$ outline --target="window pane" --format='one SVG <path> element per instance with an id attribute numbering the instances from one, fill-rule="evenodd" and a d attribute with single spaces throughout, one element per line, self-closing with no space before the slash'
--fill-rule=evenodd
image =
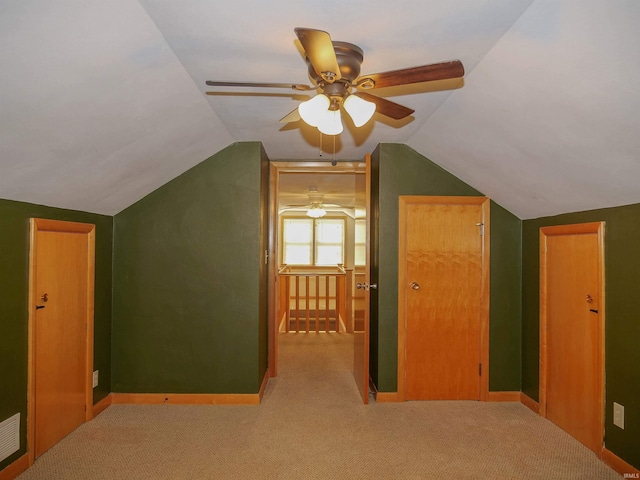
<path id="1" fill-rule="evenodd" d="M 291 265 L 312 265 L 313 231 L 313 219 L 297 218 L 295 219 L 284 219 L 283 226 L 284 247 L 283 250 L 283 263 Z"/>
<path id="2" fill-rule="evenodd" d="M 312 242 L 312 229 L 313 221 L 310 219 L 284 219 L 284 237 L 285 243 L 306 243 L 310 245 Z"/>
<path id="3" fill-rule="evenodd" d="M 357 244 L 359 243 L 364 244 L 366 235 L 366 220 L 362 219 L 356 219 L 355 222 L 355 243 Z"/>
<path id="4" fill-rule="evenodd" d="M 290 265 L 311 265 L 311 245 L 285 245 L 284 254 L 284 263 Z"/>
<path id="5" fill-rule="evenodd" d="M 355 222 L 355 249 L 354 262 L 356 266 L 360 266 L 365 265 L 366 260 L 365 257 L 366 252 L 365 251 L 366 227 L 366 220 L 362 219 L 356 219 Z"/>
<path id="6" fill-rule="evenodd" d="M 343 219 L 318 219 L 316 222 L 316 255 L 315 264 L 324 266 L 329 265 L 344 264 L 344 226 L 345 224 Z"/>
<path id="7" fill-rule="evenodd" d="M 344 221 L 340 219 L 334 220 L 326 219 L 328 220 L 317 220 L 317 237 L 316 239 L 318 243 L 343 243 L 343 237 Z"/>
<path id="8" fill-rule="evenodd" d="M 316 252 L 317 255 L 316 260 L 316 265 L 320 265 L 324 266 L 329 265 L 335 265 L 343 263 L 342 248 L 341 244 L 338 246 L 318 246 Z"/>

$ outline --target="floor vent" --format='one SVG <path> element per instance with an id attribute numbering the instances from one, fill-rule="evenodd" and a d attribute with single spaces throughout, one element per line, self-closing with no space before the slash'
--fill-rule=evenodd
<path id="1" fill-rule="evenodd" d="M 0 461 L 5 459 L 15 452 L 19 450 L 20 446 L 20 439 L 19 435 L 20 427 L 20 413 L 18 413 L 0 423 Z"/>

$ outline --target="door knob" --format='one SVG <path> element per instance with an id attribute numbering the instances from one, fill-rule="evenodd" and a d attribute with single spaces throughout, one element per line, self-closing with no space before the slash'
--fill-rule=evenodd
<path id="1" fill-rule="evenodd" d="M 410 285 L 410 287 L 414 290 L 419 290 L 420 287 L 418 283 L 416 282 L 412 282 Z"/>
<path id="2" fill-rule="evenodd" d="M 41 296 L 41 300 L 44 302 L 47 302 L 48 300 L 48 295 L 49 294 L 45 293 Z"/>

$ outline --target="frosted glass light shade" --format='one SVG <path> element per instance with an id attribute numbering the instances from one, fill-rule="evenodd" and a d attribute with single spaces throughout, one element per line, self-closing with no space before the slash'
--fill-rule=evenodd
<path id="1" fill-rule="evenodd" d="M 375 112 L 377 106 L 373 103 L 365 100 L 355 95 L 349 95 L 344 102 L 343 106 L 353 121 L 356 127 L 361 127 L 369 121 Z"/>
<path id="2" fill-rule="evenodd" d="M 312 218 L 318 218 L 322 217 L 326 215 L 326 211 L 319 207 L 315 206 L 307 210 L 306 215 Z"/>
<path id="3" fill-rule="evenodd" d="M 323 94 L 319 94 L 314 97 L 302 103 L 298 107 L 298 111 L 302 119 L 310 126 L 317 127 L 323 117 L 328 111 L 330 104 L 329 98 Z"/>
<path id="4" fill-rule="evenodd" d="M 339 134 L 343 131 L 343 127 L 339 110 L 330 110 L 324 113 L 317 127 L 320 132 L 326 135 L 335 135 Z"/>

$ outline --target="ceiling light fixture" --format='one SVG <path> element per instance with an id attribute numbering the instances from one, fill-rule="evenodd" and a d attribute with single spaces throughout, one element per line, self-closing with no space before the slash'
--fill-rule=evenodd
<path id="1" fill-rule="evenodd" d="M 326 211 L 317 204 L 314 204 L 307 210 L 306 215 L 312 218 L 318 218 L 322 217 L 326 215 Z"/>
<path id="2" fill-rule="evenodd" d="M 324 113 L 317 127 L 320 132 L 326 135 L 335 135 L 340 134 L 343 130 L 343 125 L 341 119 L 340 112 L 337 108 L 336 110 L 329 110 Z"/>
<path id="3" fill-rule="evenodd" d="M 365 100 L 355 95 L 349 95 L 345 100 L 343 104 L 344 108 L 352 119 L 356 127 L 360 127 L 367 123 L 372 117 L 376 109 L 376 105 L 373 103 Z"/>
<path id="4" fill-rule="evenodd" d="M 301 103 L 298 107 L 298 111 L 302 119 L 311 126 L 317 127 L 325 114 L 325 113 L 329 111 L 330 101 L 326 95 L 322 94 L 319 94 L 309 100 Z"/>
<path id="5" fill-rule="evenodd" d="M 325 94 L 319 94 L 300 104 L 298 109 L 301 119 L 311 126 L 317 127 L 320 132 L 326 135 L 335 135 L 340 134 L 343 130 L 343 126 L 340 111 L 341 102 L 345 110 L 352 119 L 356 127 L 360 127 L 367 123 L 372 117 L 376 109 L 376 105 L 355 95 L 347 95 L 344 101 L 339 97 L 332 96 L 331 99 Z"/>

